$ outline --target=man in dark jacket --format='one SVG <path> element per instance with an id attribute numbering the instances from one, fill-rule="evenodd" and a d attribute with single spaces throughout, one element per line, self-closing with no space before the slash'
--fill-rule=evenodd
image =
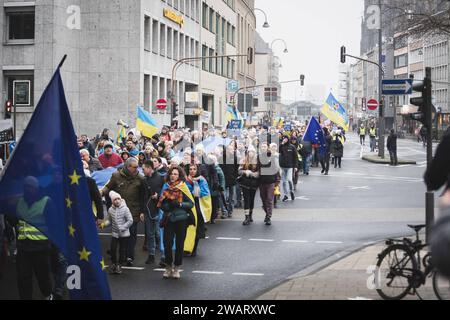
<path id="1" fill-rule="evenodd" d="M 88 150 L 89 153 L 91 157 L 95 157 L 95 152 L 94 148 L 90 142 L 88 136 L 86 134 L 82 134 L 80 138 L 83 143 L 83 148 Z"/>
<path id="2" fill-rule="evenodd" d="M 311 163 L 312 157 L 312 145 L 310 141 L 306 141 L 302 140 L 300 144 L 301 145 L 300 154 L 302 158 L 303 170 L 303 174 L 305 175 L 309 175 L 309 171 Z"/>
<path id="3" fill-rule="evenodd" d="M 427 170 L 424 177 L 426 185 L 432 190 L 438 190 L 447 183 L 447 188 L 450 188 L 450 127 L 449 127 L 443 137 L 441 142 L 438 146 L 435 155 L 431 164 Z"/>
<path id="4" fill-rule="evenodd" d="M 328 128 L 324 127 L 323 130 L 325 138 L 326 143 L 326 147 L 325 154 L 323 154 L 319 156 L 322 169 L 321 173 L 325 175 L 328 175 L 330 163 L 331 149 L 333 141 L 332 138 L 331 134 L 329 132 Z M 319 152 L 319 149 L 317 149 L 317 152 Z"/>
<path id="5" fill-rule="evenodd" d="M 148 253 L 149 255 L 146 264 L 150 264 L 154 263 L 157 243 L 159 238 L 159 231 L 158 210 L 157 205 L 164 183 L 164 177 L 154 170 L 154 163 L 150 160 L 144 161 L 143 169 L 145 177 L 144 178 L 145 196 L 144 200 L 145 204 L 145 227 Z"/>
<path id="6" fill-rule="evenodd" d="M 279 180 L 279 173 L 280 169 L 277 158 L 270 153 L 267 143 L 263 142 L 261 145 L 261 152 L 259 157 L 260 167 L 260 173 L 259 184 L 260 194 L 263 204 L 263 209 L 266 214 L 264 222 L 267 226 L 271 225 L 271 221 L 273 208 L 274 204 L 274 195 L 275 185 Z"/>
<path id="7" fill-rule="evenodd" d="M 232 142 L 228 147 L 224 147 L 223 158 L 224 156 L 223 162 L 220 166 L 225 176 L 225 184 L 226 188 L 225 192 L 228 211 L 228 215 L 231 219 L 233 212 L 234 204 L 233 200 L 236 189 L 236 180 L 238 176 L 239 163 L 238 161 L 237 154 L 234 148 L 234 144 Z"/>
<path id="8" fill-rule="evenodd" d="M 89 151 L 86 149 L 81 149 L 80 152 L 81 159 L 87 162 L 88 163 L 89 171 L 92 173 L 96 171 L 104 170 L 103 169 L 103 167 L 98 159 L 94 158 L 95 157 L 90 156 Z"/>
<path id="9" fill-rule="evenodd" d="M 387 140 L 387 148 L 389 152 L 390 156 L 390 165 L 392 166 L 396 166 L 398 165 L 397 150 L 397 136 L 395 133 L 394 129 L 391 129 L 390 135 L 389 136 Z"/>
<path id="10" fill-rule="evenodd" d="M 284 195 L 283 202 L 288 201 L 288 194 L 290 194 L 292 200 L 295 200 L 295 195 L 293 191 L 293 170 L 298 171 L 298 154 L 296 148 L 289 141 L 289 136 L 283 136 L 282 141 L 280 148 L 279 163 L 282 170 L 282 180 Z M 289 184 L 289 192 L 287 186 Z"/>
<path id="11" fill-rule="evenodd" d="M 134 259 L 135 247 L 137 239 L 137 227 L 139 221 L 144 222 L 145 214 L 144 198 L 145 196 L 145 188 L 143 182 L 144 178 L 138 174 L 138 160 L 135 158 L 130 158 L 125 162 L 125 166 L 121 169 L 113 174 L 110 180 L 102 190 L 102 195 L 109 195 L 109 191 L 114 191 L 120 194 L 125 201 L 133 217 L 133 224 L 130 230 L 130 236 L 128 244 L 127 257 L 127 265 L 132 266 Z"/>

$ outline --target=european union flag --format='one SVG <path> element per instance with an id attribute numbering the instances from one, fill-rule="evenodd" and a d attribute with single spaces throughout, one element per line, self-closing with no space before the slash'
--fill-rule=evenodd
<path id="1" fill-rule="evenodd" d="M 37 235 L 39 240 L 46 237 L 56 246 L 68 261 L 68 276 L 74 280 L 69 291 L 71 299 L 111 299 L 105 268 L 87 184 L 79 154 L 76 137 L 67 104 L 59 67 L 44 92 L 26 129 L 6 167 L 0 180 L 0 211 L 20 220 L 30 232 L 30 236 Z"/>
<path id="2" fill-rule="evenodd" d="M 320 154 L 323 155 L 326 151 L 326 142 L 325 138 L 324 133 L 319 123 L 316 119 L 315 117 L 312 117 L 309 123 L 304 135 L 303 140 L 311 142 L 313 144 L 317 144 L 320 146 L 319 151 L 320 149 Z"/>

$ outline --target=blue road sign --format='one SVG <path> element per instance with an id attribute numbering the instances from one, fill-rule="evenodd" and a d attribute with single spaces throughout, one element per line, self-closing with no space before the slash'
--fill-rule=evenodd
<path id="1" fill-rule="evenodd" d="M 387 80 L 383 80 L 382 83 L 382 94 L 385 95 L 407 95 L 412 94 L 412 86 L 413 80 L 411 79 L 391 79 Z"/>
<path id="2" fill-rule="evenodd" d="M 228 80 L 227 84 L 227 88 L 228 92 L 234 93 L 235 92 L 239 89 L 239 82 L 236 80 Z"/>

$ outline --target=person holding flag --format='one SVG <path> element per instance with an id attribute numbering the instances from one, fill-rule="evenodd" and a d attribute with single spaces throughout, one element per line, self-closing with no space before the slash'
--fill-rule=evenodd
<path id="1" fill-rule="evenodd" d="M 318 145 L 318 151 L 320 162 L 322 166 L 322 174 L 328 175 L 330 159 L 330 150 L 332 139 L 327 128 L 325 127 L 322 129 L 319 123 L 314 116 L 312 117 L 304 134 L 303 141 L 308 141 L 314 145 Z"/>
<path id="2" fill-rule="evenodd" d="M 47 267 L 46 242 L 54 244 L 67 260 L 69 277 L 76 280 L 68 288 L 70 299 L 97 300 L 110 300 L 111 296 L 105 270 L 105 264 L 101 254 L 101 249 L 87 184 L 78 149 L 77 141 L 66 100 L 60 70 L 66 55 L 58 67 L 41 97 L 26 129 L 7 164 L 0 181 L 0 213 L 5 214 L 10 218 L 19 221 L 19 241 L 23 241 L 18 264 L 18 282 L 21 298 L 32 299 L 32 282 L 31 277 L 33 270 L 39 270 L 38 281 L 43 295 L 51 299 L 51 287 L 44 273 L 48 273 Z M 56 171 L 62 178 L 55 182 L 58 187 L 47 189 Z M 30 251 L 40 246 L 40 254 Z M 44 141 L 39 137 L 45 137 Z"/>

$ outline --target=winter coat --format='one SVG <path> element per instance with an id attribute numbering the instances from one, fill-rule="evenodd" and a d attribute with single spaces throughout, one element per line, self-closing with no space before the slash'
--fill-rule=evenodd
<path id="1" fill-rule="evenodd" d="M 221 191 L 223 192 L 224 191 L 226 187 L 226 183 L 224 173 L 219 165 L 216 165 L 215 168 L 217 172 L 218 178 L 218 184 L 219 188 L 213 192 L 212 196 L 219 196 Z"/>
<path id="2" fill-rule="evenodd" d="M 94 179 L 90 177 L 85 177 L 87 178 L 87 182 L 89 193 L 90 196 L 96 210 L 96 219 L 104 220 L 104 213 L 103 202 L 95 180 Z"/>
<path id="3" fill-rule="evenodd" d="M 95 158 L 91 157 L 88 163 L 89 167 L 89 170 L 92 174 L 92 172 L 97 171 L 103 170 L 103 167 L 99 160 Z"/>
<path id="4" fill-rule="evenodd" d="M 339 136 L 336 136 L 333 141 L 332 144 L 332 149 L 331 153 L 335 156 L 333 157 L 343 157 L 344 147 L 341 141 Z"/>
<path id="5" fill-rule="evenodd" d="M 447 190 L 450 186 L 450 127 L 445 134 L 441 142 L 438 146 L 434 157 L 429 168 L 427 170 L 424 177 L 426 185 L 432 190 L 437 190 L 441 188 L 447 182 Z"/>
<path id="6" fill-rule="evenodd" d="M 279 163 L 281 168 L 297 168 L 298 166 L 298 153 L 295 146 L 290 143 L 286 143 L 288 144 L 282 145 L 280 147 L 280 159 Z"/>
<path id="7" fill-rule="evenodd" d="M 161 209 L 164 211 L 165 215 L 169 214 L 170 212 L 170 217 L 169 219 L 171 222 L 184 221 L 188 220 L 189 215 L 191 211 L 195 204 L 184 194 L 183 195 L 183 200 L 181 204 L 181 205 L 177 202 L 175 207 L 173 206 L 173 202 L 168 200 L 163 201 Z"/>
<path id="8" fill-rule="evenodd" d="M 110 180 L 103 189 L 104 195 L 106 190 L 107 193 L 112 190 L 120 194 L 122 198 L 126 201 L 127 205 L 130 210 L 132 215 L 135 222 L 139 222 L 140 214 L 145 212 L 144 200 L 145 194 L 145 187 L 143 182 L 144 178 L 139 175 L 132 176 L 125 168 L 123 168 L 113 174 Z"/>
<path id="9" fill-rule="evenodd" d="M 238 175 L 238 171 L 239 165 L 237 155 L 236 153 L 232 154 L 226 154 L 226 156 L 224 156 L 223 162 L 220 166 L 225 176 L 225 186 L 227 187 L 231 187 L 236 185 L 236 180 Z"/>
<path id="10" fill-rule="evenodd" d="M 239 181 L 241 188 L 250 189 L 254 189 L 254 190 L 258 189 L 259 180 L 260 174 L 259 165 L 255 165 L 250 169 L 245 170 L 245 165 L 241 164 L 238 171 L 239 177 L 243 177 Z"/>
<path id="11" fill-rule="evenodd" d="M 117 238 L 125 238 L 130 236 L 129 228 L 133 225 L 133 218 L 129 209 L 126 204 L 125 200 L 122 201 L 119 207 L 113 206 L 109 208 L 107 216 L 104 223 L 104 226 L 112 225 L 112 237 Z"/>
<path id="12" fill-rule="evenodd" d="M 218 190 L 219 186 L 219 179 L 217 171 L 214 165 L 205 164 L 201 164 L 200 167 L 200 175 L 201 175 L 207 180 L 209 189 L 210 189 L 211 193 L 212 194 L 214 193 L 213 192 Z"/>
<path id="13" fill-rule="evenodd" d="M 121 157 L 116 153 L 112 153 L 112 154 L 110 157 L 106 156 L 103 152 L 98 158 L 103 168 L 106 169 L 110 167 L 116 167 L 121 164 L 123 163 L 123 161 Z"/>
<path id="14" fill-rule="evenodd" d="M 259 176 L 259 180 L 260 184 L 271 184 L 276 183 L 279 179 L 279 174 L 280 170 L 279 163 L 279 159 L 275 156 L 270 153 L 266 154 L 261 154 L 259 158 L 260 168 Z"/>
<path id="15" fill-rule="evenodd" d="M 145 197 L 144 199 L 145 203 L 146 214 L 148 214 L 153 220 L 158 216 L 158 212 L 157 206 L 160 194 L 165 182 L 163 177 L 159 173 L 155 171 L 152 176 L 148 177 L 148 176 L 144 177 Z M 158 199 L 151 199 L 151 196 L 156 193 L 158 194 Z"/>
<path id="16" fill-rule="evenodd" d="M 397 136 L 394 132 L 394 134 L 390 134 L 388 137 L 386 146 L 387 146 L 388 151 L 396 152 L 397 150 Z"/>

